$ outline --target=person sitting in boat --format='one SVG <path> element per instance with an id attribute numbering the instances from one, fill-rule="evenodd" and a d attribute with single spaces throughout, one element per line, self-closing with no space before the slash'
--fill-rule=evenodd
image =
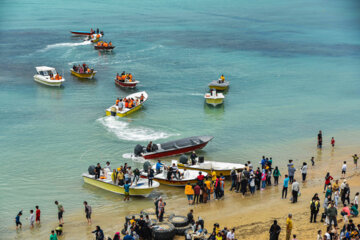
<path id="1" fill-rule="evenodd" d="M 140 103 L 140 101 L 137 97 L 135 105 L 138 106 Z"/>
<path id="2" fill-rule="evenodd" d="M 126 78 L 126 77 L 125 73 L 124 76 L 122 73 L 121 77 L 121 81 L 124 82 L 125 82 Z"/>
<path id="3" fill-rule="evenodd" d="M 96 37 L 96 39 L 100 39 L 100 34 L 97 34 Z"/>
<path id="4" fill-rule="evenodd" d="M 99 47 L 102 45 L 102 41 L 99 41 L 97 44 L 98 48 Z"/>
<path id="5" fill-rule="evenodd" d="M 108 47 L 108 43 L 106 42 L 104 42 L 103 45 L 103 47 L 107 48 Z"/>
<path id="6" fill-rule="evenodd" d="M 126 74 L 124 70 L 121 74 L 121 76 L 126 75 Z"/>
<path id="7" fill-rule="evenodd" d="M 131 73 L 129 73 L 127 77 L 130 83 L 131 81 L 132 83 L 132 79 L 133 77 Z"/>
<path id="8" fill-rule="evenodd" d="M 124 104 L 125 108 L 128 108 L 129 106 L 129 102 L 125 97 Z"/>
<path id="9" fill-rule="evenodd" d="M 133 106 L 133 102 L 132 99 L 129 99 L 128 103 L 128 107 L 130 110 Z"/>
<path id="10" fill-rule="evenodd" d="M 178 168 L 175 163 L 173 163 L 171 169 L 172 175 L 177 179 L 181 178 L 180 177 L 180 174 L 178 170 Z"/>
<path id="11" fill-rule="evenodd" d="M 151 152 L 152 150 L 152 142 L 151 140 L 147 146 L 146 150 L 147 152 Z"/>
<path id="12" fill-rule="evenodd" d="M 100 164 L 101 163 L 97 163 L 97 165 L 94 170 L 95 174 L 95 179 L 96 179 L 100 178 L 100 174 L 102 170 L 102 168 Z"/>
<path id="13" fill-rule="evenodd" d="M 115 105 L 118 106 L 118 105 L 120 101 L 120 100 L 121 99 L 117 98 Z"/>
<path id="14" fill-rule="evenodd" d="M 157 174 L 161 173 L 161 169 L 164 165 L 165 164 L 161 163 L 161 160 L 158 160 L 157 164 L 156 162 L 156 174 Z"/>
<path id="15" fill-rule="evenodd" d="M 78 71 L 78 67 L 74 64 L 73 67 L 73 69 L 76 73 Z"/>
<path id="16" fill-rule="evenodd" d="M 141 94 L 140 98 L 140 102 L 141 104 L 144 100 L 144 96 L 145 95 Z"/>
<path id="17" fill-rule="evenodd" d="M 91 28 L 90 32 L 91 32 L 92 34 L 96 32 Z"/>
<path id="18" fill-rule="evenodd" d="M 224 83 L 225 82 L 225 78 L 223 74 L 222 74 L 220 78 L 220 83 Z"/>
<path id="19" fill-rule="evenodd" d="M 99 28 L 97 28 L 96 32 L 98 35 L 99 31 Z"/>
<path id="20" fill-rule="evenodd" d="M 110 48 L 112 46 L 112 42 L 110 40 L 109 44 Z"/>
<path id="21" fill-rule="evenodd" d="M 55 77 L 55 80 L 59 80 L 63 78 L 57 73 Z"/>
<path id="22" fill-rule="evenodd" d="M 196 165 L 196 160 L 197 156 L 194 150 L 190 156 L 191 164 L 192 165 Z"/>
<path id="23" fill-rule="evenodd" d="M 80 74 L 84 73 L 84 71 L 83 67 L 80 67 L 79 69 L 79 73 L 82 73 Z"/>

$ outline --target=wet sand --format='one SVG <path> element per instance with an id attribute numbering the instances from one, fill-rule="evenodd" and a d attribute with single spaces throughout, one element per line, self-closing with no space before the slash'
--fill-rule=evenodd
<path id="1" fill-rule="evenodd" d="M 356 147 L 344 147 L 337 149 L 325 149 L 316 152 L 315 159 L 316 164 L 313 168 L 309 160 L 296 160 L 294 164 L 298 170 L 295 176 L 296 180 L 301 181 L 300 167 L 303 161 L 308 162 L 309 168 L 306 183 L 300 183 L 301 193 L 298 204 L 289 203 L 290 191 L 288 193 L 288 199 L 281 200 L 282 177 L 279 181 L 281 185 L 268 187 L 263 191 L 257 191 L 253 197 L 248 193 L 244 198 L 240 193 L 229 192 L 230 182 L 226 182 L 225 198 L 221 200 L 211 200 L 209 203 L 189 206 L 181 188 L 161 187 L 162 192 L 165 192 L 167 205 L 166 214 L 173 213 L 181 215 L 186 215 L 190 209 L 194 209 L 195 217 L 201 216 L 205 221 L 206 228 L 211 232 L 214 222 L 220 223 L 220 227 L 236 228 L 236 235 L 238 239 L 267 239 L 269 229 L 274 219 L 277 219 L 282 229 L 281 238 L 285 235 L 285 222 L 288 213 L 292 213 L 294 223 L 293 234 L 297 234 L 298 239 L 312 239 L 316 237 L 316 232 L 321 228 L 324 232 L 325 226 L 320 221 L 320 213 L 318 217 L 319 222 L 315 224 L 309 224 L 310 213 L 309 208 L 310 201 L 314 193 L 320 193 L 321 207 L 324 199 L 323 188 L 325 174 L 328 170 L 335 179 L 340 179 L 343 160 L 348 162 L 348 179 L 351 191 L 351 201 L 356 191 L 360 191 L 360 169 L 355 171 L 351 155 L 356 152 Z M 71 212 L 65 212 L 64 217 L 65 222 L 64 227 L 65 234 L 59 239 L 93 239 L 92 231 L 96 225 L 100 225 L 104 231 L 105 235 L 112 237 L 115 232 L 120 231 L 123 227 L 125 215 L 138 213 L 141 208 L 153 207 L 152 201 L 142 201 L 139 206 L 137 199 L 133 199 L 125 206 L 105 206 L 93 208 L 93 223 L 91 227 L 87 225 L 83 211 Z M 46 239 L 49 235 L 51 230 L 57 226 L 56 217 L 56 210 L 54 206 L 54 216 L 50 219 L 45 219 L 46 223 L 32 230 L 28 230 L 28 224 L 25 217 L 29 214 L 25 213 L 22 219 L 24 226 L 23 230 L 16 232 L 15 227 L 8 232 L 12 239 Z M 280 167 L 282 176 L 287 172 L 285 167 Z M 122 197 L 117 197 L 120 202 Z M 253 165 L 257 166 L 254 160 Z M 177 237 L 178 240 L 184 237 Z M 274 161 L 274 166 L 278 165 Z"/>

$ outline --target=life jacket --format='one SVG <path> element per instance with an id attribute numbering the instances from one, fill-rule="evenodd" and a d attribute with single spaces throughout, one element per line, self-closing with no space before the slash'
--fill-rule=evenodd
<path id="1" fill-rule="evenodd" d="M 125 108 L 128 108 L 129 106 L 129 102 L 127 101 L 125 101 Z"/>
<path id="2" fill-rule="evenodd" d="M 97 34 L 96 37 L 98 40 L 100 38 L 100 34 Z"/>
<path id="3" fill-rule="evenodd" d="M 126 78 L 126 75 L 122 75 L 121 78 L 123 80 L 127 79 Z"/>
<path id="4" fill-rule="evenodd" d="M 110 41 L 109 46 L 112 46 L 112 43 Z"/>
<path id="5" fill-rule="evenodd" d="M 121 80 L 121 78 L 118 74 L 117 79 L 117 80 Z"/>
<path id="6" fill-rule="evenodd" d="M 101 46 L 101 42 L 99 42 L 98 41 L 97 46 Z"/>
<path id="7" fill-rule="evenodd" d="M 60 78 L 58 73 L 55 77 L 55 80 L 59 80 Z"/>
<path id="8" fill-rule="evenodd" d="M 118 98 L 116 101 L 116 104 L 117 106 L 120 101 Z"/>
<path id="9" fill-rule="evenodd" d="M 133 101 L 131 99 L 129 102 L 129 108 L 132 108 L 133 106 Z"/>
<path id="10" fill-rule="evenodd" d="M 104 47 L 108 47 L 108 43 L 105 42 L 103 45 Z"/>
<path id="11" fill-rule="evenodd" d="M 144 96 L 142 95 L 141 94 L 140 100 L 143 101 L 144 100 Z"/>
<path id="12" fill-rule="evenodd" d="M 186 185 L 185 188 L 185 194 L 188 195 L 194 195 L 194 191 L 192 186 L 190 185 Z"/>

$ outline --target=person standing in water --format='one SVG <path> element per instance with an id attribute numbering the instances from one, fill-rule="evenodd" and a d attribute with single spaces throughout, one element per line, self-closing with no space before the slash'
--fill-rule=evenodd
<path id="1" fill-rule="evenodd" d="M 20 222 L 20 218 L 22 215 L 22 211 L 20 211 L 15 218 L 16 228 L 16 229 L 20 228 L 21 230 L 22 226 L 22 223 Z"/>
<path id="2" fill-rule="evenodd" d="M 303 162 L 303 166 L 301 168 L 302 177 L 302 181 L 305 182 L 307 174 L 307 163 L 305 162 Z"/>
<path id="3" fill-rule="evenodd" d="M 87 201 L 85 201 L 83 202 L 85 209 L 86 218 L 89 226 L 90 224 L 91 226 L 92 221 L 91 220 L 92 209 L 90 205 L 88 205 Z"/>
<path id="4" fill-rule="evenodd" d="M 318 142 L 317 146 L 320 150 L 322 147 L 322 131 L 320 130 L 317 137 L 318 137 Z"/>
<path id="5" fill-rule="evenodd" d="M 331 142 L 332 147 L 336 146 L 335 145 L 335 141 L 334 137 L 332 137 Z"/>
<path id="6" fill-rule="evenodd" d="M 31 230 L 33 227 L 34 229 L 35 219 L 35 215 L 33 210 L 30 210 L 29 222 Z"/>
<path id="7" fill-rule="evenodd" d="M 64 209 L 62 205 L 57 202 L 59 201 L 55 201 L 55 205 L 57 205 L 58 209 L 58 216 L 59 224 L 64 224 L 63 217 L 63 215 Z"/>
<path id="8" fill-rule="evenodd" d="M 36 208 L 36 213 L 35 211 L 36 217 L 36 223 L 40 224 L 40 216 L 41 212 L 39 208 L 39 206 L 34 207 Z"/>
<path id="9" fill-rule="evenodd" d="M 314 158 L 315 157 L 311 157 L 311 162 L 313 167 L 315 165 Z"/>
<path id="10" fill-rule="evenodd" d="M 353 157 L 354 165 L 355 163 L 355 167 L 357 170 L 357 164 L 359 157 L 358 158 L 357 154 L 355 154 L 351 157 Z"/>

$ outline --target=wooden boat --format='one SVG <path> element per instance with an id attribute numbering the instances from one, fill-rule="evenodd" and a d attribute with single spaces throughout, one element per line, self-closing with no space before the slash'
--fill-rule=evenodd
<path id="1" fill-rule="evenodd" d="M 140 92 L 138 92 L 127 96 L 126 99 L 130 99 L 132 98 L 135 100 L 140 99 L 141 95 L 143 95 L 144 99 L 144 100 L 134 107 L 132 108 L 126 108 L 124 107 L 121 111 L 118 106 L 114 105 L 106 109 L 106 115 L 109 116 L 113 116 L 124 117 L 140 109 L 147 100 L 148 98 L 148 94 L 144 91 Z"/>
<path id="2" fill-rule="evenodd" d="M 76 35 L 89 36 L 93 34 L 94 34 L 94 32 L 86 31 L 71 31 L 72 34 Z"/>
<path id="3" fill-rule="evenodd" d="M 106 51 L 111 51 L 116 47 L 114 46 L 106 46 L 108 47 L 102 46 L 94 45 L 95 50 Z"/>
<path id="4" fill-rule="evenodd" d="M 44 66 L 38 66 L 40 67 L 36 67 L 37 74 L 34 75 L 34 81 L 49 86 L 53 86 L 60 87 L 65 80 L 64 78 L 60 76 L 57 80 L 55 76 L 58 74 L 55 68 Z"/>
<path id="5" fill-rule="evenodd" d="M 138 83 L 140 83 L 139 81 L 133 80 L 130 82 L 129 79 L 124 80 L 126 81 L 121 81 L 116 78 L 115 79 L 115 84 L 121 87 L 126 88 L 135 88 Z"/>
<path id="6" fill-rule="evenodd" d="M 222 93 L 217 93 L 216 90 L 212 90 L 211 93 L 206 93 L 204 97 L 207 104 L 214 106 L 214 107 L 223 103 L 225 97 L 224 96 Z"/>
<path id="7" fill-rule="evenodd" d="M 111 176 L 111 172 L 108 172 L 106 178 L 100 179 L 102 178 L 96 179 L 95 180 L 95 175 L 90 175 L 89 173 L 85 173 L 82 175 L 84 182 L 93 186 L 118 194 L 124 195 L 125 193 L 124 187 L 122 186 L 117 185 L 112 182 Z M 130 187 L 129 194 L 131 196 L 137 196 L 148 197 L 154 189 L 160 186 L 159 182 L 153 181 L 152 187 L 148 187 L 148 181 L 140 178 L 136 186 L 134 182 Z"/>
<path id="8" fill-rule="evenodd" d="M 244 169 L 246 165 L 234 163 L 220 162 L 215 162 L 209 161 L 199 162 L 198 160 L 197 164 L 193 165 L 180 163 L 177 164 L 178 168 L 183 169 L 193 170 L 207 172 L 205 173 L 211 174 L 212 171 L 215 171 L 218 177 L 221 173 L 224 176 L 230 176 L 230 174 L 233 169 L 238 170 Z"/>
<path id="9" fill-rule="evenodd" d="M 188 184 L 188 183 L 195 184 L 198 182 L 197 178 L 199 174 L 199 171 L 198 171 L 179 169 L 179 171 L 182 177 L 178 178 L 173 177 L 170 181 L 168 178 L 168 172 L 163 166 L 162 171 L 162 172 L 158 174 L 156 174 L 156 167 L 155 165 L 151 168 L 153 168 L 155 172 L 154 176 L 154 180 L 158 182 L 163 185 L 173 186 L 177 186 L 182 187 Z M 141 177 L 143 178 L 147 178 L 147 173 L 143 171 L 141 173 Z M 209 174 L 205 173 L 203 174 L 205 177 Z M 173 163 L 177 164 L 177 160 L 172 162 Z"/>
<path id="10" fill-rule="evenodd" d="M 96 75 L 97 71 L 93 71 L 89 73 L 85 72 L 86 73 L 80 73 L 75 71 L 71 68 L 70 70 L 71 74 L 79 78 L 84 78 L 91 79 Z"/>
<path id="11" fill-rule="evenodd" d="M 142 157 L 146 159 L 151 159 L 164 157 L 168 156 L 177 155 L 193 151 L 197 149 L 201 149 L 205 147 L 213 138 L 212 136 L 194 136 L 190 137 L 160 144 L 153 144 L 153 151 L 149 152 L 146 151 L 146 147 L 142 146 L 138 144 L 134 149 L 134 153 L 136 157 Z"/>
<path id="12" fill-rule="evenodd" d="M 214 80 L 208 84 L 208 85 L 210 89 L 214 89 L 222 91 L 226 90 L 229 87 L 230 83 L 231 82 L 226 81 L 222 82 L 220 78 L 219 80 Z"/>

